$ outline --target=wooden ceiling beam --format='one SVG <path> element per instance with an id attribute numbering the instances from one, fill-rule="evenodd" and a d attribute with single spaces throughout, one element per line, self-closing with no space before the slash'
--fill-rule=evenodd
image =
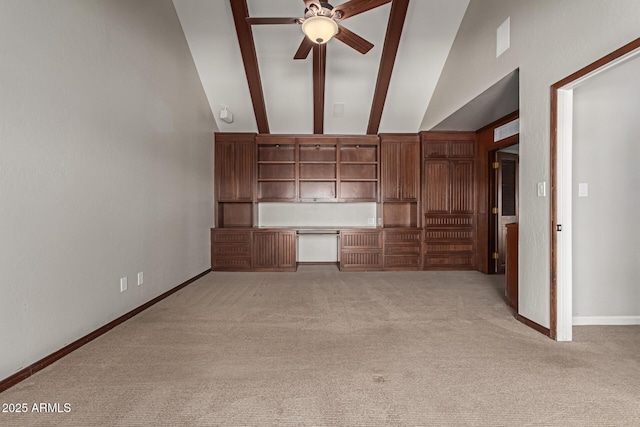
<path id="1" fill-rule="evenodd" d="M 391 9 L 384 43 L 376 85 L 367 130 L 367 134 L 377 134 L 378 132 L 386 98 L 388 91 L 393 69 L 407 11 L 409 0 L 392 0 Z"/>
<path id="2" fill-rule="evenodd" d="M 263 91 L 262 87 L 254 41 L 252 33 L 251 26 L 247 21 L 249 14 L 246 0 L 230 0 L 235 26 L 248 84 L 253 106 L 256 121 L 259 133 L 264 134 L 270 134 Z"/>
<path id="3" fill-rule="evenodd" d="M 325 95 L 326 71 L 326 44 L 313 44 L 313 82 L 314 116 L 314 134 L 324 134 L 324 117 Z"/>

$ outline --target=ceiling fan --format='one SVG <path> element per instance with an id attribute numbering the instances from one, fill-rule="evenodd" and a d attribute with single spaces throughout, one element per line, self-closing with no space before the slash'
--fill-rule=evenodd
<path id="1" fill-rule="evenodd" d="M 373 48 L 373 44 L 339 24 L 346 19 L 391 2 L 391 0 L 351 0 L 335 7 L 325 1 L 311 0 L 303 0 L 306 6 L 303 18 L 253 17 L 246 18 L 249 25 L 297 24 L 301 25 L 305 36 L 293 59 L 306 59 L 313 46 L 325 44 L 334 37 L 364 55 Z"/>

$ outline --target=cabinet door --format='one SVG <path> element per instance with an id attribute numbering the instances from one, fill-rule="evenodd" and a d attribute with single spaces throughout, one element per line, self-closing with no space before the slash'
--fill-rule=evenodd
<path id="1" fill-rule="evenodd" d="M 424 204 L 425 208 L 425 213 L 449 213 L 449 198 L 450 194 L 449 181 L 449 172 L 450 166 L 448 160 L 426 160 L 424 169 L 425 179 L 425 186 L 424 188 L 425 200 Z"/>
<path id="2" fill-rule="evenodd" d="M 383 201 L 397 201 L 401 200 L 401 184 L 399 179 L 401 163 L 401 143 L 383 143 L 381 148 L 382 154 L 381 159 L 382 197 Z"/>
<path id="3" fill-rule="evenodd" d="M 473 174 L 474 170 L 474 162 L 471 160 L 450 161 L 450 188 L 451 200 L 450 205 L 452 214 L 465 214 L 474 212 L 474 187 L 473 189 L 474 178 Z"/>
<path id="4" fill-rule="evenodd" d="M 419 199 L 420 185 L 420 146 L 418 141 L 414 142 L 406 142 L 401 144 L 401 161 L 400 165 L 401 185 L 401 199 L 405 201 L 416 201 Z"/>
<path id="5" fill-rule="evenodd" d="M 279 267 L 284 268 L 296 268 L 296 234 L 294 230 L 289 232 L 279 232 Z"/>
<path id="6" fill-rule="evenodd" d="M 260 231 L 258 232 L 254 232 L 253 237 L 253 268 L 278 268 L 278 232 L 272 232 Z"/>
<path id="7" fill-rule="evenodd" d="M 252 201 L 254 184 L 253 174 L 255 155 L 253 143 L 247 142 L 235 143 L 234 169 L 235 181 L 235 200 L 240 201 Z"/>
<path id="8" fill-rule="evenodd" d="M 217 197 L 218 201 L 236 201 L 251 202 L 253 198 L 253 189 L 254 185 L 253 174 L 255 156 L 253 142 L 216 141 L 215 159 L 216 167 L 216 183 L 218 192 Z"/>
<path id="9" fill-rule="evenodd" d="M 234 143 L 226 141 L 216 141 L 215 146 L 215 153 L 217 197 L 218 201 L 234 201 L 236 197 L 235 166 L 235 156 Z"/>

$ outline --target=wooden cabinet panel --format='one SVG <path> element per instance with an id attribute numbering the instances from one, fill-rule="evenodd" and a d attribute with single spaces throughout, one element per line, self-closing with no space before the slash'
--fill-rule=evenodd
<path id="1" fill-rule="evenodd" d="M 424 223 L 423 268 L 429 270 L 454 270 L 473 269 L 475 265 L 475 240 L 476 236 L 475 207 L 475 155 L 476 149 L 475 132 L 423 132 L 421 136 L 423 141 L 423 152 L 425 153 L 423 195 Z"/>
<path id="2" fill-rule="evenodd" d="M 251 243 L 252 239 L 252 230 L 211 229 L 211 256 L 212 270 L 217 271 L 242 271 L 251 269 L 252 249 Z"/>
<path id="3" fill-rule="evenodd" d="M 216 133 L 215 138 L 215 219 L 217 227 L 251 227 L 253 223 L 253 212 L 255 155 L 254 134 L 238 134 Z"/>
<path id="4" fill-rule="evenodd" d="M 380 230 L 364 230 L 360 231 L 341 231 L 340 236 L 340 270 L 363 271 L 378 270 L 382 268 L 383 264 L 382 243 L 382 234 Z"/>
<path id="5" fill-rule="evenodd" d="M 508 305 L 512 307 L 517 313 L 518 309 L 518 223 L 506 224 L 506 239 L 505 262 L 505 295 Z"/>
<path id="6" fill-rule="evenodd" d="M 415 142 L 405 142 L 401 144 L 401 163 L 400 167 L 401 171 L 401 186 L 402 200 L 407 201 L 418 201 L 420 196 L 420 146 L 417 138 Z"/>
<path id="7" fill-rule="evenodd" d="M 234 158 L 236 189 L 235 201 L 253 202 L 254 175 L 255 149 L 253 142 L 235 143 L 235 156 Z"/>
<path id="8" fill-rule="evenodd" d="M 254 233 L 253 240 L 253 267 L 257 269 L 266 268 L 278 268 L 278 232 L 272 232 L 258 231 Z"/>
<path id="9" fill-rule="evenodd" d="M 457 214 L 474 213 L 474 162 L 471 160 L 450 161 L 450 188 L 451 214 Z"/>
<path id="10" fill-rule="evenodd" d="M 383 201 L 397 201 L 401 200 L 400 181 L 399 177 L 400 173 L 401 157 L 401 153 L 397 145 L 390 143 L 382 143 L 381 150 L 381 181 L 382 197 Z"/>
<path id="11" fill-rule="evenodd" d="M 296 235 L 294 230 L 278 231 L 264 231 L 255 231 L 253 237 L 253 269 L 261 271 L 295 271 L 296 267 Z"/>
<path id="12" fill-rule="evenodd" d="M 422 254 L 421 250 L 422 234 L 422 230 L 418 229 L 386 229 L 383 231 L 384 241 L 384 270 L 418 270 L 421 268 Z"/>
<path id="13" fill-rule="evenodd" d="M 234 142 L 226 141 L 216 141 L 215 145 L 216 175 L 216 185 L 217 189 L 216 196 L 219 201 L 236 201 L 236 192 L 235 171 L 236 165 L 234 160 L 235 158 Z"/>
<path id="14" fill-rule="evenodd" d="M 382 178 L 382 187 L 383 201 L 416 201 L 419 199 L 420 177 L 420 149 L 419 140 L 416 138 L 405 137 L 401 138 L 387 137 L 383 136 L 381 144 L 382 148 L 381 162 Z"/>
<path id="15" fill-rule="evenodd" d="M 450 208 L 449 202 L 450 198 L 450 165 L 448 160 L 426 160 L 424 170 L 425 183 L 424 184 L 424 199 L 425 213 L 450 213 Z"/>
<path id="16" fill-rule="evenodd" d="M 291 268 L 295 269 L 297 264 L 296 259 L 296 231 L 285 231 L 279 232 L 279 253 L 278 268 Z"/>

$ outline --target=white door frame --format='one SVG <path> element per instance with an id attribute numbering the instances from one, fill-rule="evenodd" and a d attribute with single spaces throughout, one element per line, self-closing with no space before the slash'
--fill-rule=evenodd
<path id="1" fill-rule="evenodd" d="M 595 76 L 630 59 L 640 55 L 640 38 L 586 67 L 552 86 L 552 112 L 556 112 L 555 122 L 557 126 L 552 137 L 552 169 L 555 156 L 555 186 L 555 204 L 552 203 L 552 227 L 561 226 L 561 230 L 551 230 L 555 235 L 555 249 L 552 242 L 552 266 L 556 274 L 552 270 L 551 297 L 552 310 L 551 331 L 552 337 L 559 341 L 571 341 L 573 321 L 572 304 L 573 277 L 572 264 L 572 175 L 573 115 L 573 90 Z M 552 319 L 555 307 L 556 319 Z M 555 266 L 553 257 L 556 253 Z M 557 282 L 552 282 L 555 276 Z M 553 151 L 555 141 L 555 154 Z"/>

